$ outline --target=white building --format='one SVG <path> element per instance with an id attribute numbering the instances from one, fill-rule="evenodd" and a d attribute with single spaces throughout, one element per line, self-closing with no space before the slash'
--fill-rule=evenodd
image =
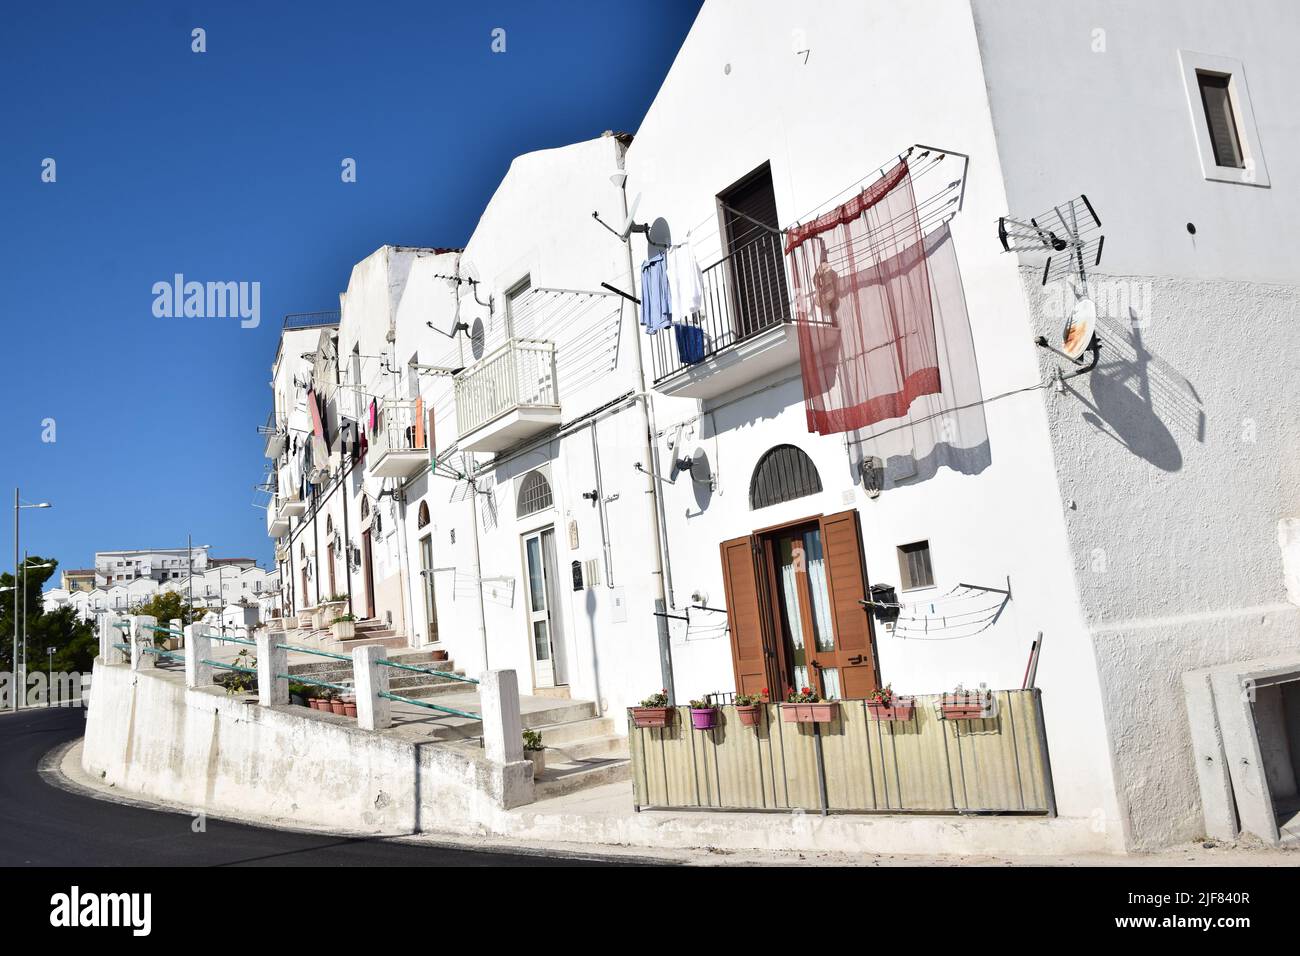
<path id="1" fill-rule="evenodd" d="M 1099 850 L 1154 846 L 1197 836 L 1204 827 L 1180 675 L 1194 669 L 1293 649 L 1297 609 L 1286 600 L 1276 527 L 1298 511 L 1292 355 L 1300 268 L 1277 238 L 1298 208 L 1288 74 L 1300 13 L 1285 3 L 1255 3 L 1248 18 L 1211 1 L 1056 5 L 986 0 L 873 1 L 708 0 L 635 137 L 612 135 L 516 158 L 462 252 L 384 247 L 353 269 L 337 330 L 286 329 L 275 371 L 276 418 L 311 435 L 307 394 L 320 395 L 325 464 L 315 492 L 285 480 L 269 513 L 288 609 L 346 590 L 355 613 L 393 626 L 414 646 L 439 641 L 465 670 L 514 667 L 526 692 L 582 696 L 613 715 L 664 685 L 681 701 L 710 692 L 817 684 L 828 696 L 860 697 L 884 682 L 903 694 L 1022 686 L 1035 639 L 1059 824 Z M 854 430 L 809 432 L 824 399 L 801 366 L 838 369 L 831 390 L 852 380 L 853 360 L 840 345 L 839 298 L 885 281 L 857 271 L 880 236 L 924 255 L 929 284 L 889 308 L 929 334 L 918 394 L 880 392 L 876 365 Z M 1105 254 L 1085 264 L 1102 349 L 1095 367 L 1070 362 L 1054 347 L 1074 301 L 1077 269 L 1044 272 L 1044 255 L 1004 253 L 997 223 L 1065 207 L 1100 219 Z M 647 337 L 622 291 L 642 298 L 642 262 L 687 241 L 702 267 L 703 314 Z M 874 199 L 870 235 L 844 238 Z M 631 207 L 637 224 L 626 244 L 616 234 Z"/>
<path id="2" fill-rule="evenodd" d="M 196 573 L 204 571 L 209 564 L 208 545 L 193 548 L 153 549 L 96 552 L 94 561 L 95 573 L 95 586 L 106 589 L 116 585 L 130 584 L 143 579 L 150 579 L 160 584 L 187 576 L 192 571 Z"/>

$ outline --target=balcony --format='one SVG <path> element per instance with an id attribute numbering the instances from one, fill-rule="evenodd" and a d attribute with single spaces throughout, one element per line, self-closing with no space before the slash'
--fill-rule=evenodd
<path id="1" fill-rule="evenodd" d="M 668 396 L 701 399 L 711 399 L 769 373 L 799 362 L 797 327 L 792 320 L 789 289 L 779 235 L 764 233 L 703 270 L 705 313 L 697 320 L 681 321 L 651 337 L 650 349 L 655 389 Z"/>
<path id="2" fill-rule="evenodd" d="M 279 504 L 279 515 L 286 520 L 295 517 L 301 517 L 306 513 L 307 503 L 295 492 L 288 494 L 283 494 L 277 497 Z"/>
<path id="3" fill-rule="evenodd" d="M 375 477 L 409 478 L 421 472 L 430 463 L 427 443 L 417 404 L 413 402 L 386 402 L 380 411 L 381 421 L 370 448 L 368 471 Z"/>
<path id="4" fill-rule="evenodd" d="M 457 376 L 454 385 L 459 448 L 463 451 L 498 452 L 560 425 L 561 412 L 556 381 L 554 344 L 548 341 L 512 339 Z"/>
<path id="5" fill-rule="evenodd" d="M 265 437 L 265 457 L 274 461 L 284 452 L 287 444 L 287 429 L 283 423 L 277 423 L 273 414 L 268 416 L 266 423 L 257 430 Z"/>
<path id="6" fill-rule="evenodd" d="M 278 538 L 289 532 L 289 517 L 283 513 L 281 506 L 282 502 L 278 495 L 272 497 L 267 507 L 267 532 L 269 537 Z"/>

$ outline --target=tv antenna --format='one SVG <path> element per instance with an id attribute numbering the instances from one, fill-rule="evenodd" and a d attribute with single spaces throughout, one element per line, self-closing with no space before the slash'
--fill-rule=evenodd
<path id="1" fill-rule="evenodd" d="M 1095 334 L 1097 310 L 1088 292 L 1087 268 L 1099 266 L 1105 237 L 1099 233 L 1101 222 L 1085 193 L 1026 221 L 1008 216 L 998 219 L 998 236 L 1005 252 L 1030 253 L 1047 253 L 1041 284 L 1046 286 L 1049 280 L 1062 281 L 1074 279 L 1075 305 L 1066 321 L 1057 351 L 1077 364 L 1087 350 L 1094 352 L 1089 372 L 1096 364 L 1100 345 Z M 1046 338 L 1040 336 L 1036 342 L 1042 347 L 1051 348 Z"/>

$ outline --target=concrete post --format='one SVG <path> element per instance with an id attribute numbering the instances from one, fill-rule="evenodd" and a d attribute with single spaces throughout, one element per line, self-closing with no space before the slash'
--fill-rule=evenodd
<path id="1" fill-rule="evenodd" d="M 157 655 L 150 653 L 146 653 L 144 649 L 154 646 L 154 631 L 147 629 L 156 625 L 156 618 L 148 615 L 128 615 L 131 652 L 131 670 L 153 669 L 156 665 Z"/>
<path id="2" fill-rule="evenodd" d="M 179 649 L 184 647 L 183 637 L 177 635 L 183 634 L 183 628 L 181 619 L 171 619 L 168 624 L 169 629 L 178 633 L 168 636 L 175 640 L 175 647 Z"/>
<path id="3" fill-rule="evenodd" d="M 482 716 L 484 747 L 488 759 L 494 763 L 503 764 L 523 761 L 522 736 L 522 724 L 517 677 L 515 670 L 488 670 L 482 674 L 479 685 L 480 709 Z"/>
<path id="4" fill-rule="evenodd" d="M 289 703 L 289 678 L 276 676 L 288 673 L 287 651 L 278 646 L 284 643 L 284 633 L 262 630 L 257 633 L 255 639 L 257 647 L 258 696 L 261 707 Z"/>
<path id="5" fill-rule="evenodd" d="M 214 668 L 210 665 L 201 662 L 206 659 L 212 659 L 212 643 L 208 635 L 209 627 L 203 624 L 191 624 L 184 627 L 186 651 L 185 658 L 186 686 L 191 689 L 213 686 Z"/>
<path id="6" fill-rule="evenodd" d="M 379 646 L 365 646 L 353 648 L 353 678 L 357 703 L 358 727 L 367 730 L 382 730 L 391 726 L 391 713 L 390 700 L 379 695 L 388 690 L 388 669 L 377 662 L 385 656 L 386 648 Z"/>
<path id="7" fill-rule="evenodd" d="M 126 632 L 116 626 L 119 621 L 118 616 L 110 612 L 103 615 L 100 619 L 99 642 L 99 657 L 105 664 L 122 664 L 127 662 L 127 658 L 120 649 L 113 644 L 129 642 Z"/>

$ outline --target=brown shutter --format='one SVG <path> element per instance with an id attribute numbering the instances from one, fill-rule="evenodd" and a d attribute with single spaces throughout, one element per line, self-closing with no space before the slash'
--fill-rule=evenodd
<path id="1" fill-rule="evenodd" d="M 847 699 L 864 698 L 879 686 L 870 613 L 859 602 L 866 597 L 866 579 L 857 511 L 847 511 L 820 518 L 821 533 L 827 565 L 832 615 L 841 672 L 842 696 Z"/>
<path id="2" fill-rule="evenodd" d="M 750 536 L 746 536 L 721 543 L 721 552 L 726 602 L 737 693 L 757 693 L 769 685 L 768 629 L 765 613 L 765 602 L 755 564 L 754 543 Z"/>

